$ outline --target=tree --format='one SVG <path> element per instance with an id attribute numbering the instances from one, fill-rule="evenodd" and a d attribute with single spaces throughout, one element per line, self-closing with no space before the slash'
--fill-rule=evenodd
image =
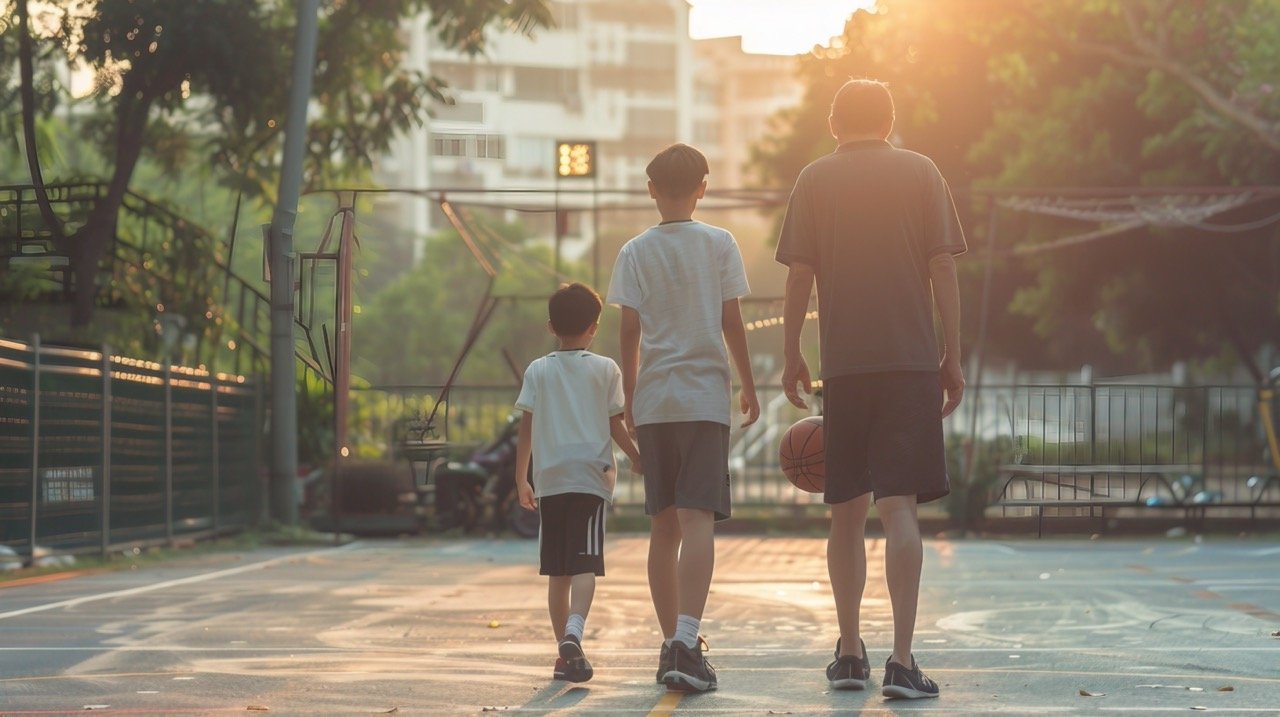
<path id="1" fill-rule="evenodd" d="M 71 319 L 74 326 L 88 323 L 97 293 L 97 268 L 114 233 L 120 205 L 140 160 L 147 155 L 175 171 L 191 161 L 210 161 L 256 195 L 269 199 L 283 121 L 292 39 L 292 4 L 258 0 L 44 0 L 38 18 L 28 18 L 28 0 L 15 0 L 4 8 L 5 41 L 0 46 L 0 68 L 19 59 L 23 117 L 33 182 L 41 185 L 39 163 L 34 153 L 35 114 L 48 106 L 49 92 L 37 101 L 37 77 L 51 77 L 53 63 L 80 64 L 94 71 L 97 79 L 88 129 L 109 162 L 106 191 L 85 217 L 76 218 L 73 229 L 42 200 L 42 212 L 60 250 L 69 257 L 77 288 Z M 428 12 L 426 23 L 445 44 L 474 54 L 484 50 L 488 29 L 500 25 L 526 33 L 551 22 L 544 0 L 381 0 L 328 4 L 321 20 L 315 87 L 314 118 L 309 128 L 307 176 L 314 183 L 367 167 L 371 157 L 386 150 L 394 134 L 424 120 L 429 99 L 445 100 L 443 83 L 418 70 L 404 68 L 403 22 Z M 0 73 L 1 92 L 11 92 L 12 77 Z"/>
<path id="2" fill-rule="evenodd" d="M 940 0 L 881 0 L 877 12 L 854 15 L 834 51 L 821 51 L 805 62 L 806 102 L 780 121 L 781 138 L 761 147 L 757 156 L 765 177 L 787 183 L 805 162 L 830 147 L 824 125 L 831 94 L 846 77 L 867 75 L 891 81 L 898 102 L 897 142 L 933 156 L 962 198 L 966 184 L 989 187 L 1277 184 L 1280 180 L 1280 152 L 1273 141 L 1280 128 L 1280 100 L 1273 84 L 1280 71 L 1280 5 L 1266 0 L 1241 0 L 1232 3 L 1147 0 L 948 2 Z M 1018 258 L 1006 253 L 1097 226 L 1002 211 L 992 294 L 991 347 L 1022 362 L 1065 367 L 1086 362 L 1130 370 L 1219 355 L 1226 345 L 1245 358 L 1280 337 L 1280 271 L 1274 258 L 1276 224 L 1237 234 L 1212 234 L 1195 227 L 1139 228 L 1094 242 Z M 1256 202 L 1212 218 L 1212 222 L 1241 225 L 1280 211 L 1280 201 Z M 973 340 L 982 262 L 969 260 L 965 284 L 967 338 Z M 985 216 L 964 216 L 975 258 L 984 259 Z"/>

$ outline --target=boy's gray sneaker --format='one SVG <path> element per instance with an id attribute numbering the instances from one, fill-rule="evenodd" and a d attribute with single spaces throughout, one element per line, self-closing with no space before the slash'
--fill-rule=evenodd
<path id="1" fill-rule="evenodd" d="M 663 677 L 663 681 L 671 691 L 690 692 L 704 692 L 717 689 L 717 680 L 715 670 L 703 656 L 706 643 L 700 638 L 697 646 L 692 648 L 677 640 L 672 643 L 670 650 L 671 668 Z"/>
<path id="2" fill-rule="evenodd" d="M 559 643 L 559 657 L 554 674 L 555 678 L 577 683 L 590 680 L 593 676 L 593 668 L 585 656 L 578 638 L 572 636 L 568 636 Z"/>
<path id="3" fill-rule="evenodd" d="M 862 657 L 848 656 L 840 656 L 841 642 L 838 638 L 835 650 L 835 660 L 826 667 L 826 675 L 831 687 L 840 690 L 861 690 L 865 689 L 870 670 L 870 665 L 865 646 L 865 642 L 860 639 L 860 643 L 862 650 Z"/>
<path id="4" fill-rule="evenodd" d="M 886 662 L 882 693 L 884 697 L 907 699 L 934 698 L 939 697 L 939 689 L 936 683 L 922 673 L 912 655 L 910 669 L 891 661 Z"/>

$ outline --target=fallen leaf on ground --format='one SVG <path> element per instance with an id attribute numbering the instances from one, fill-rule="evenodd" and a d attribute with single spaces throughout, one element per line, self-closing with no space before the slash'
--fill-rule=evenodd
<path id="1" fill-rule="evenodd" d="M 1203 688 L 1199 687 L 1187 687 L 1187 690 L 1193 692 L 1204 692 Z"/>
<path id="2" fill-rule="evenodd" d="M 269 708 L 267 706 L 255 705 L 250 705 L 246 707 L 246 711 L 269 711 Z"/>
<path id="3" fill-rule="evenodd" d="M 101 704 L 97 704 L 93 705 L 84 705 L 83 708 L 85 710 L 99 710 L 108 709 L 111 705 Z"/>
<path id="4" fill-rule="evenodd" d="M 1106 693 L 1097 693 L 1093 692 L 1080 688 L 1079 691 L 1079 695 L 1083 697 L 1101 697 L 1106 696 Z"/>
<path id="5" fill-rule="evenodd" d="M 1222 692 L 1230 692 L 1234 691 L 1235 687 L 1228 685 L 1224 686 L 1217 687 L 1217 691 Z"/>
<path id="6" fill-rule="evenodd" d="M 496 628 L 500 627 L 501 623 L 497 620 L 491 620 L 488 624 L 489 629 L 490 628 Z"/>
<path id="7" fill-rule="evenodd" d="M 1274 637 L 1280 638 L 1280 630 L 1276 630 L 1271 633 L 1271 636 Z"/>
<path id="8" fill-rule="evenodd" d="M 398 713 L 398 707 L 394 707 L 390 709 L 383 711 L 382 714 L 391 714 Z"/>
<path id="9" fill-rule="evenodd" d="M 1188 709 L 1195 711 L 1207 711 L 1208 709 L 1207 707 L 1201 706 L 1193 706 Z"/>

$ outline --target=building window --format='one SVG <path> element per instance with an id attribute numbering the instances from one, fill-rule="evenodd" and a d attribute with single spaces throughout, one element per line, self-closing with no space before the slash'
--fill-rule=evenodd
<path id="1" fill-rule="evenodd" d="M 466 148 L 466 136 L 462 135 L 435 135 L 432 140 L 432 154 L 435 156 L 456 157 L 467 156 Z"/>
<path id="2" fill-rule="evenodd" d="M 566 97 L 576 94 L 580 91 L 577 71 L 554 68 L 524 67 L 514 67 L 513 71 L 514 75 L 514 86 L 511 98 L 519 100 L 555 102 L 563 101 Z"/>
<path id="3" fill-rule="evenodd" d="M 480 135 L 476 137 L 476 143 L 477 149 L 476 156 L 480 158 L 501 159 L 505 157 L 505 139 L 499 135 Z"/>

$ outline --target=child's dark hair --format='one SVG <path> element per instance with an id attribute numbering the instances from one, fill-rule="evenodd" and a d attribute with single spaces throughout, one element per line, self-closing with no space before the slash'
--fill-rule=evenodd
<path id="1" fill-rule="evenodd" d="M 552 329 L 557 336 L 577 336 L 584 333 L 597 322 L 602 309 L 601 297 L 591 288 L 581 283 L 564 284 L 549 298 L 548 309 Z"/>
<path id="2" fill-rule="evenodd" d="M 686 144 L 678 143 L 670 146 L 658 153 L 648 165 L 646 171 L 658 194 L 672 198 L 685 197 L 693 193 L 704 180 L 709 172 L 708 161 L 701 151 Z"/>

